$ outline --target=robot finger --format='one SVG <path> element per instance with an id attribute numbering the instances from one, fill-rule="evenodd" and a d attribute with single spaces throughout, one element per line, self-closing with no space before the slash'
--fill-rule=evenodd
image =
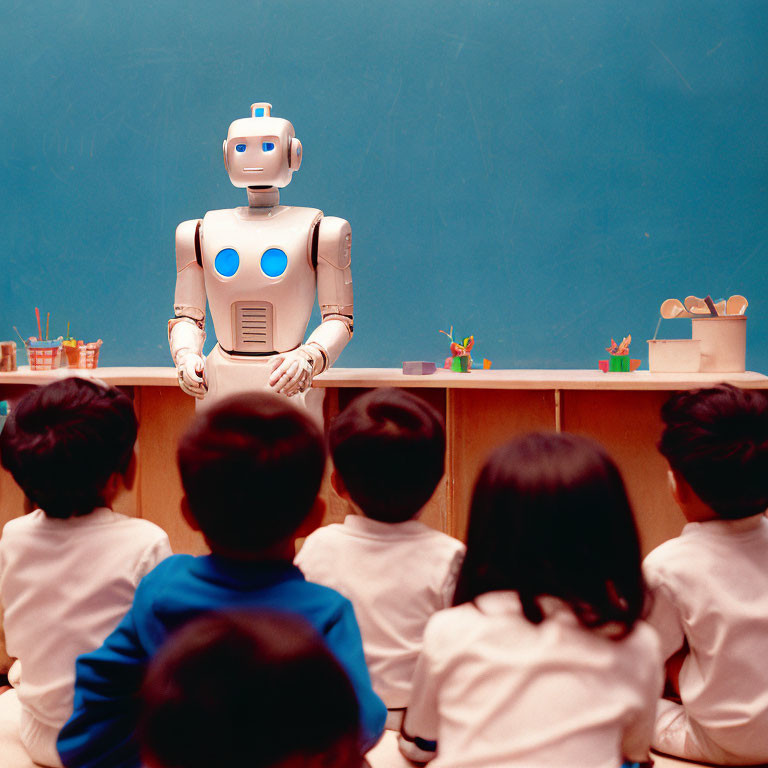
<path id="1" fill-rule="evenodd" d="M 281 364 L 275 367 L 269 378 L 269 382 L 270 386 L 274 386 L 288 374 L 295 362 L 296 361 L 282 360 Z"/>
<path id="2" fill-rule="evenodd" d="M 288 371 L 281 372 L 283 373 L 278 372 L 270 378 L 270 384 L 277 393 L 281 393 L 290 383 L 291 379 Z"/>
<path id="3" fill-rule="evenodd" d="M 270 367 L 270 372 L 275 372 L 278 367 L 282 365 L 285 359 L 281 354 L 272 360 Z"/>
<path id="4" fill-rule="evenodd" d="M 307 389 L 311 384 L 311 373 L 306 367 L 300 367 L 296 374 L 292 379 L 283 389 L 283 393 L 292 396 Z"/>
<path id="5" fill-rule="evenodd" d="M 196 356 L 191 356 L 191 354 L 182 367 L 182 374 L 184 378 L 197 384 L 202 384 L 203 380 L 203 371 L 201 365 L 202 361 Z"/>
<path id="6" fill-rule="evenodd" d="M 184 377 L 181 377 L 179 381 L 180 387 L 185 393 L 201 400 L 205 395 L 206 391 L 202 383 L 197 384 L 189 381 Z"/>
<path id="7" fill-rule="evenodd" d="M 294 360 L 290 364 L 287 369 L 283 371 L 282 375 L 279 380 L 279 386 L 278 391 L 281 391 L 285 389 L 290 389 L 297 377 L 301 375 L 301 370 L 298 362 Z"/>

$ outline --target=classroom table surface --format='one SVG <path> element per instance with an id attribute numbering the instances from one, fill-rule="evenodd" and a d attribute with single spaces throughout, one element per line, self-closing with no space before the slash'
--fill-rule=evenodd
<path id="1" fill-rule="evenodd" d="M 555 369 L 477 369 L 465 374 L 442 369 L 431 375 L 404 375 L 400 368 L 337 368 L 328 370 L 314 379 L 313 386 L 322 388 L 396 386 L 415 388 L 478 389 L 587 390 L 679 390 L 700 387 L 725 381 L 746 388 L 768 388 L 768 376 L 757 372 L 725 373 L 652 373 L 648 371 L 637 371 L 630 373 L 604 373 L 599 370 Z M 122 386 L 174 386 L 178 381 L 175 367 L 106 367 L 94 369 L 74 369 L 62 368 L 49 371 L 31 371 L 28 366 L 21 366 L 17 371 L 0 373 L 0 384 L 44 384 L 69 375 L 76 375 L 98 378 L 110 384 Z"/>

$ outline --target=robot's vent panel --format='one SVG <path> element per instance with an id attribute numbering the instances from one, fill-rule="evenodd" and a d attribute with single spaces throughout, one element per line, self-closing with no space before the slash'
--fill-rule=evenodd
<path id="1" fill-rule="evenodd" d="M 273 308 L 270 302 L 259 302 L 241 301 L 233 304 L 232 308 L 234 336 L 234 351 L 257 352 L 270 352 L 274 350 L 273 341 Z"/>

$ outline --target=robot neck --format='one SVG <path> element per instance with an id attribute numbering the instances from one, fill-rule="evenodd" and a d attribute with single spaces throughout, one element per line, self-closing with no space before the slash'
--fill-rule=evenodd
<path id="1" fill-rule="evenodd" d="M 279 205 L 279 188 L 272 186 L 266 187 L 250 186 L 247 189 L 248 202 L 249 207 L 273 207 Z"/>

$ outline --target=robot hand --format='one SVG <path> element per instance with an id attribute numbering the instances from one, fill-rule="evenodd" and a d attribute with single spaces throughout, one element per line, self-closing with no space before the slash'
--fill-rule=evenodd
<path id="1" fill-rule="evenodd" d="M 199 355 L 192 352 L 181 351 L 177 356 L 177 372 L 179 385 L 184 392 L 199 399 L 205 396 L 207 389 L 204 379 L 204 359 Z"/>
<path id="2" fill-rule="evenodd" d="M 176 366 L 179 385 L 184 392 L 197 398 L 202 398 L 206 395 L 207 387 L 204 380 L 204 358 L 201 356 L 206 333 L 190 318 L 180 317 L 170 319 L 168 327 L 169 340 L 172 358 Z"/>
<path id="3" fill-rule="evenodd" d="M 289 352 L 279 354 L 272 363 L 272 372 L 269 379 L 269 384 L 277 393 L 281 393 L 289 397 L 307 390 L 311 385 L 315 370 L 315 357 L 314 350 L 309 345 L 303 345 Z"/>

